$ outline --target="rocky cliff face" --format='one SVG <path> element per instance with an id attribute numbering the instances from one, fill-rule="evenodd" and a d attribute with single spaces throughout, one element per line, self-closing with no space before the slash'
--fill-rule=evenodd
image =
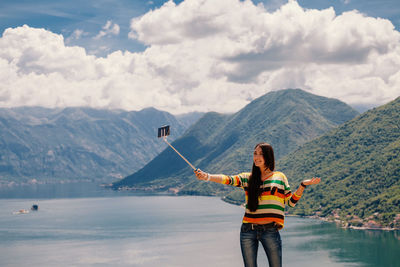
<path id="1" fill-rule="evenodd" d="M 190 120 L 185 120 L 183 124 L 171 114 L 151 108 L 139 111 L 128 112 L 120 110 L 104 110 L 85 108 L 50 109 L 35 107 L 25 107 L 21 108 L 0 109 L 0 181 L 4 183 L 12 181 L 16 182 L 50 180 L 77 180 L 84 179 L 109 181 L 123 177 L 132 172 L 139 169 L 165 148 L 165 144 L 157 139 L 157 128 L 165 124 L 170 124 L 173 130 L 169 139 L 173 140 L 182 134 L 190 124 Z M 197 117 L 193 117 L 193 122 Z"/>

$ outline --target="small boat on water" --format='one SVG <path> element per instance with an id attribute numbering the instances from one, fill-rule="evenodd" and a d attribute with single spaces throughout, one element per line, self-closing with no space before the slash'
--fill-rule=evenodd
<path id="1" fill-rule="evenodd" d="M 13 212 L 13 214 L 25 214 L 29 213 L 29 210 L 23 209 L 18 210 L 20 211 Z M 34 204 L 31 206 L 31 210 L 33 211 L 37 211 L 39 210 L 39 206 L 38 204 Z"/>
<path id="2" fill-rule="evenodd" d="M 25 214 L 29 213 L 29 211 L 25 209 L 20 209 L 19 211 L 15 212 L 12 213 L 14 214 Z"/>

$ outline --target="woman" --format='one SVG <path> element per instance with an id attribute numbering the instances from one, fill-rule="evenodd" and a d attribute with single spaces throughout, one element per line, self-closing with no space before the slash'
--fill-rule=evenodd
<path id="1" fill-rule="evenodd" d="M 321 178 L 315 178 L 304 180 L 294 194 L 292 194 L 287 178 L 282 172 L 274 171 L 275 167 L 274 153 L 272 146 L 266 143 L 261 143 L 256 145 L 253 156 L 253 165 L 251 173 L 243 173 L 233 176 L 209 174 L 197 169 L 195 173 L 198 179 L 224 184 L 241 187 L 245 190 L 246 202 L 246 208 L 240 233 L 240 244 L 245 267 L 257 266 L 257 259 L 258 241 L 262 244 L 271 267 L 282 266 L 282 255 L 281 240 L 279 232 L 284 226 L 284 215 L 285 203 L 293 208 L 301 197 L 306 186 L 319 183 Z"/>

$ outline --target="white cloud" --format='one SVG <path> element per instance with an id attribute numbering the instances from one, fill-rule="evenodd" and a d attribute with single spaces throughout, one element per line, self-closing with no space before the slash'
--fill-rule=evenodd
<path id="1" fill-rule="evenodd" d="M 65 39 L 65 43 L 66 45 L 70 45 L 79 40 L 80 40 L 85 37 L 89 35 L 89 33 L 84 31 L 80 29 L 76 29 Z"/>
<path id="2" fill-rule="evenodd" d="M 116 35 L 118 35 L 120 31 L 120 28 L 118 24 L 114 23 L 113 22 L 109 20 L 98 34 L 93 38 L 96 40 L 102 38 L 105 36 Z"/>
<path id="3" fill-rule="evenodd" d="M 233 112 L 241 108 L 251 100 L 272 90 L 287 88 L 301 88 L 316 94 L 339 99 L 353 105 L 381 105 L 400 95 L 400 34 L 388 20 L 368 17 L 356 11 L 336 15 L 333 8 L 322 10 L 304 9 L 295 1 L 291 1 L 272 12 L 266 10 L 263 5 L 255 5 L 250 1 L 228 0 L 186 0 L 178 5 L 170 1 L 140 17 L 132 19 L 130 36 L 146 44 L 148 48 L 140 53 L 117 51 L 103 58 L 88 55 L 83 48 L 66 46 L 63 37 L 48 31 L 25 26 L 6 30 L 0 41 L 0 106 L 38 105 L 51 107 L 74 106 L 78 105 L 136 110 L 150 106 L 176 113 L 198 110 L 205 111 Z M 103 27 L 104 35 L 120 33 L 115 25 L 110 21 Z"/>
<path id="4" fill-rule="evenodd" d="M 76 29 L 70 36 L 69 38 L 72 39 L 78 40 L 83 36 L 88 34 L 86 33 L 82 30 L 80 29 Z"/>

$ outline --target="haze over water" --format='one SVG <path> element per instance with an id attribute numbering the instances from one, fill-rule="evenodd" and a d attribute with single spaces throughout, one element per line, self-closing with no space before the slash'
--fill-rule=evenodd
<path id="1" fill-rule="evenodd" d="M 0 266 L 219 266 L 243 266 L 239 243 L 239 232 L 243 211 L 241 207 L 231 205 L 213 197 L 205 197 L 141 196 L 104 190 L 90 185 L 77 185 L 41 186 L 35 188 L 23 187 L 0 191 Z M 282 232 L 284 266 L 398 266 L 400 251 L 400 232 L 350 230 L 338 228 L 334 224 L 312 219 L 293 217 L 287 217 Z M 40 205 L 39 211 L 26 214 L 12 214 L 20 209 L 29 209 L 34 202 Z M 259 256 L 259 266 L 266 266 L 266 258 L 262 250 Z"/>

